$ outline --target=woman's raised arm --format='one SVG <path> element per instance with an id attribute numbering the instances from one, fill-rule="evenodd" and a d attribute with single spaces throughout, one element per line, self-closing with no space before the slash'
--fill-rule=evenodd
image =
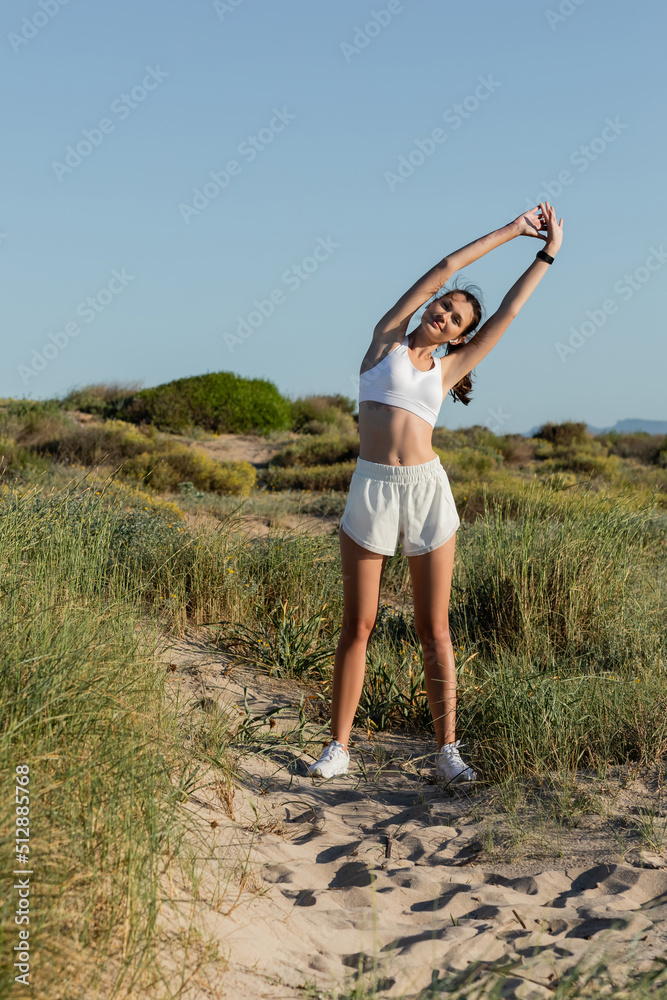
<path id="1" fill-rule="evenodd" d="M 382 318 L 375 327 L 374 336 L 381 336 L 402 327 L 406 329 L 413 314 L 445 284 L 454 273 L 478 259 L 493 249 L 519 235 L 530 235 L 546 240 L 539 230 L 545 226 L 538 216 L 538 206 L 521 215 L 507 225 L 484 236 L 449 254 L 422 276 L 397 302 Z"/>
<path id="2" fill-rule="evenodd" d="M 547 272 L 551 265 L 546 261 L 535 259 L 505 295 L 497 311 L 486 321 L 472 340 L 443 358 L 443 372 L 447 391 L 473 370 L 480 361 L 490 352 Z M 561 245 L 563 228 L 563 219 L 557 222 L 554 208 L 548 203 L 540 203 L 541 213 L 547 233 L 544 251 L 551 256 L 555 257 Z"/>

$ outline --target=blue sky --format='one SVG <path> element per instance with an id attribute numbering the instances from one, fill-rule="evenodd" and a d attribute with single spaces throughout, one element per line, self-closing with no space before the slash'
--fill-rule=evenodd
<path id="1" fill-rule="evenodd" d="M 522 431 L 547 420 L 578 419 L 603 427 L 625 417 L 666 418 L 664 380 L 667 357 L 663 313 L 667 257 L 663 53 L 666 13 L 657 1 L 630 8 L 619 0 L 526 0 L 449 5 L 439 0 L 313 1 L 309 0 L 146 0 L 142 3 L 86 4 L 79 0 L 25 0 L 4 4 L 0 14 L 5 94 L 0 264 L 4 273 L 2 397 L 47 398 L 96 381 L 155 383 L 220 369 L 271 381 L 287 396 L 337 392 L 356 398 L 358 369 L 378 319 L 417 278 L 449 252 L 504 224 L 545 196 L 565 219 L 562 252 L 501 342 L 480 366 L 471 406 L 445 400 L 438 424 L 454 427 L 483 423 L 501 432 Z M 492 312 L 542 244 L 520 237 L 488 254 L 460 275 L 482 286 L 486 311 Z"/>

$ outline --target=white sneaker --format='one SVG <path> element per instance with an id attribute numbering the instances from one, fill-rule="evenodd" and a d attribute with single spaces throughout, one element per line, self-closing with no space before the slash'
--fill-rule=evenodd
<path id="1" fill-rule="evenodd" d="M 449 783 L 472 782 L 477 780 L 477 776 L 470 766 L 464 763 L 460 756 L 458 747 L 464 745 L 458 739 L 456 742 L 443 745 L 436 759 L 436 771 L 439 778 Z"/>
<path id="2" fill-rule="evenodd" d="M 337 741 L 332 740 L 323 750 L 318 760 L 313 764 L 308 766 L 308 770 L 311 775 L 326 778 L 330 778 L 348 773 L 349 755 L 344 749 L 343 745 Z"/>

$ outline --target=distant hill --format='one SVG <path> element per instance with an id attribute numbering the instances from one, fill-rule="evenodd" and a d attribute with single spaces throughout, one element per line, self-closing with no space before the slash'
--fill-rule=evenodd
<path id="1" fill-rule="evenodd" d="M 595 427 L 591 425 L 587 425 L 587 429 L 590 434 L 595 435 L 612 431 L 622 434 L 641 432 L 657 435 L 660 434 L 667 434 L 667 420 L 660 421 L 637 418 L 628 418 L 623 420 L 618 421 L 614 426 L 601 428 Z M 522 435 L 529 438 L 534 436 L 540 429 L 541 425 L 537 425 L 528 432 Z"/>
<path id="2" fill-rule="evenodd" d="M 620 433 L 632 433 L 638 431 L 644 431 L 650 434 L 667 434 L 667 421 L 660 421 L 644 420 L 637 418 L 631 418 L 617 422 L 613 429 Z"/>

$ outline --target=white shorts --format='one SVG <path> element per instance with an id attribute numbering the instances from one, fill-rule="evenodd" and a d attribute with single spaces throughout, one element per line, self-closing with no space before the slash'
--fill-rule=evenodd
<path id="1" fill-rule="evenodd" d="M 410 556 L 426 553 L 438 547 L 450 539 L 460 525 L 460 521 L 447 475 L 438 456 L 428 462 L 410 466 L 397 466 L 375 463 L 359 458 L 351 480 L 346 506 L 339 525 L 357 543 L 373 552 L 390 556 L 396 553 L 397 541 L 401 541 L 403 555 Z"/>

